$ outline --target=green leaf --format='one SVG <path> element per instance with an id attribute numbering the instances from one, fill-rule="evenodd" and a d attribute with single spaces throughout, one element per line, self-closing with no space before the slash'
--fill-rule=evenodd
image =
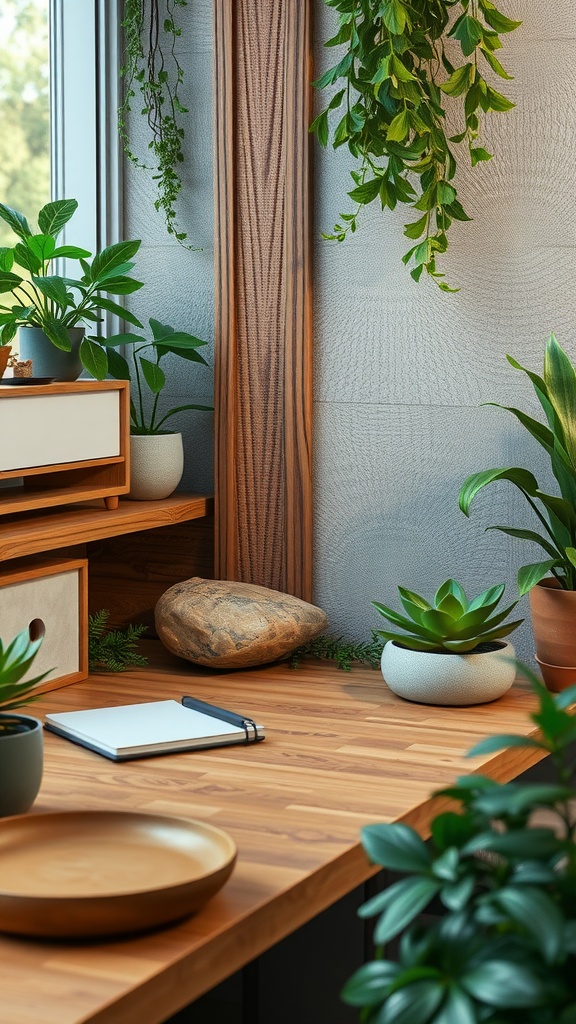
<path id="1" fill-rule="evenodd" d="M 502 78 L 507 80 L 511 80 L 513 76 L 508 74 L 489 48 L 481 45 L 480 50 L 494 72 Z"/>
<path id="2" fill-rule="evenodd" d="M 17 243 L 12 251 L 15 262 L 20 266 L 26 269 L 32 274 L 36 274 L 41 268 L 41 262 L 37 255 L 31 251 L 26 243 L 28 239 L 24 242 Z"/>
<path id="3" fill-rule="evenodd" d="M 509 887 L 501 890 L 495 894 L 494 901 L 515 921 L 530 934 L 541 951 L 546 963 L 552 965 L 562 953 L 564 934 L 564 916 L 546 893 L 527 885 L 515 888 Z"/>
<path id="4" fill-rule="evenodd" d="M 519 27 L 523 23 L 520 21 L 514 21 L 510 19 L 497 10 L 495 6 L 488 0 L 481 0 L 481 8 L 486 21 L 497 33 L 508 33 Z"/>
<path id="5" fill-rule="evenodd" d="M 363 964 L 346 983 L 341 993 L 342 1000 L 349 1005 L 356 1006 L 368 1006 L 380 1004 L 389 992 L 391 984 L 401 971 L 398 964 L 387 961 L 380 960 Z"/>
<path id="6" fill-rule="evenodd" d="M 379 194 L 382 178 L 376 177 L 363 183 L 352 190 L 347 194 L 356 202 L 365 205 L 373 201 Z"/>
<path id="7" fill-rule="evenodd" d="M 178 406 L 172 409 L 163 416 L 156 424 L 156 430 L 171 417 L 183 411 L 187 411 L 191 410 L 196 411 L 214 411 L 214 407 L 198 404 L 185 404 L 187 405 Z"/>
<path id="8" fill-rule="evenodd" d="M 115 315 L 136 327 L 143 328 L 143 325 L 133 313 L 111 300 L 98 296 L 95 302 L 96 307 L 109 312 Z"/>
<path id="9" fill-rule="evenodd" d="M 401 0 L 384 0 L 381 10 L 384 23 L 391 33 L 395 35 L 401 35 L 404 31 L 407 21 L 407 12 Z"/>
<path id="10" fill-rule="evenodd" d="M 549 574 L 551 569 L 558 564 L 558 560 L 550 559 L 545 561 L 540 562 L 521 567 L 518 572 L 517 584 L 520 596 L 525 596 L 532 588 Z"/>
<path id="11" fill-rule="evenodd" d="M 87 371 L 97 380 L 103 380 L 106 376 L 108 372 L 108 356 L 106 350 L 97 342 L 88 338 L 84 338 L 81 343 L 79 353 L 82 364 Z"/>
<path id="12" fill-rule="evenodd" d="M 431 1019 L 444 997 L 446 984 L 442 981 L 431 981 L 418 981 L 403 988 L 399 988 L 391 994 L 377 1018 L 379 1024 L 424 1024 Z"/>
<path id="13" fill-rule="evenodd" d="M 477 1024 L 478 1020 L 476 1013 L 476 1009 L 470 998 L 458 987 L 454 984 L 451 984 L 447 993 L 445 1002 L 440 1009 L 433 1020 L 433 1024 Z"/>
<path id="14" fill-rule="evenodd" d="M 142 356 L 139 361 L 147 384 L 153 394 L 157 394 L 162 390 L 166 383 L 166 378 L 163 370 L 156 363 L 149 360 Z"/>
<path id="15" fill-rule="evenodd" d="M 45 296 L 57 304 L 61 309 L 65 309 L 69 305 L 68 294 L 67 290 L 62 278 L 54 276 L 46 276 L 42 277 L 31 277 L 35 286 Z"/>
<path id="16" fill-rule="evenodd" d="M 91 267 L 92 281 L 94 282 L 98 281 L 100 276 L 103 272 L 115 269 L 121 264 L 132 258 L 140 248 L 141 240 L 132 240 L 130 241 L 120 242 L 107 247 L 94 257 Z"/>
<path id="17" fill-rule="evenodd" d="M 378 920 L 374 930 L 374 940 L 377 945 L 382 945 L 389 941 L 397 935 L 413 921 L 428 905 L 441 889 L 441 883 L 435 879 L 417 876 L 404 879 L 404 888 L 401 894 L 397 892 L 394 900 L 387 908 Z"/>
<path id="18" fill-rule="evenodd" d="M 471 147 L 470 150 L 471 161 L 472 167 L 476 166 L 480 162 L 485 162 L 490 160 L 494 157 L 487 150 L 481 147 Z"/>
<path id="19" fill-rule="evenodd" d="M 40 235 L 33 235 L 26 238 L 26 245 L 39 260 L 41 264 L 52 258 L 55 248 L 55 243 L 53 237 L 48 234 L 42 234 Z"/>
<path id="20" fill-rule="evenodd" d="M 42 327 L 46 335 L 53 345 L 63 351 L 70 352 L 71 348 L 70 338 L 66 327 L 58 320 L 50 316 L 48 317 L 43 317 Z"/>
<path id="21" fill-rule="evenodd" d="M 483 31 L 481 25 L 476 18 L 467 15 L 458 19 L 448 34 L 460 41 L 463 54 L 467 56 L 471 54 L 482 40 L 483 36 Z"/>
<path id="22" fill-rule="evenodd" d="M 309 131 L 316 133 L 319 142 L 322 147 L 326 149 L 329 138 L 328 113 L 328 109 L 324 110 L 315 118 L 310 126 Z"/>
<path id="23" fill-rule="evenodd" d="M 131 294 L 143 287 L 143 283 L 129 277 L 121 276 L 108 278 L 97 286 L 109 294 L 122 295 Z"/>
<path id="24" fill-rule="evenodd" d="M 464 90 L 472 84 L 474 72 L 473 64 L 467 63 L 454 71 L 451 75 L 447 82 L 440 84 L 440 89 L 448 95 L 455 96 L 461 95 Z"/>
<path id="25" fill-rule="evenodd" d="M 55 259 L 60 257 L 75 258 L 75 259 L 88 258 L 92 255 L 88 250 L 72 245 L 65 245 L 56 248 L 52 254 L 52 258 Z"/>
<path id="26" fill-rule="evenodd" d="M 22 239 L 32 234 L 26 218 L 18 212 L 4 204 L 0 203 L 0 218 L 9 225 L 15 234 Z"/>
<path id="27" fill-rule="evenodd" d="M 14 261 L 14 254 L 13 249 L 6 247 L 0 247 L 0 271 L 7 272 L 11 271 Z"/>
<path id="28" fill-rule="evenodd" d="M 64 199 L 48 203 L 41 209 L 38 215 L 38 222 L 41 232 L 47 235 L 57 236 L 66 223 L 69 221 L 78 208 L 78 202 L 74 199 Z M 92 254 L 87 253 L 88 257 Z"/>
<path id="29" fill-rule="evenodd" d="M 532 473 L 522 468 L 514 467 L 493 469 L 473 474 L 466 479 L 460 490 L 458 502 L 462 512 L 468 516 L 471 503 L 478 492 L 487 485 L 496 481 L 510 481 L 523 492 L 531 496 L 535 496 L 538 490 L 538 484 Z"/>
<path id="30" fill-rule="evenodd" d="M 406 83 L 416 81 L 416 78 L 395 53 L 390 55 L 390 61 L 389 65 L 390 75 L 396 78 L 400 82 Z"/>
<path id="31" fill-rule="evenodd" d="M 394 117 L 387 130 L 386 137 L 389 141 L 403 142 L 409 133 L 410 127 L 410 117 L 407 109 L 404 109 Z"/>
<path id="32" fill-rule="evenodd" d="M 496 111 L 507 111 L 515 107 L 515 104 L 496 90 L 489 86 L 487 86 L 487 102 L 489 109 Z"/>
<path id="33" fill-rule="evenodd" d="M 503 734 L 489 737 L 474 745 L 466 754 L 467 757 L 474 757 L 491 753 L 504 749 L 516 747 L 526 747 L 547 750 L 545 744 L 535 739 L 513 734 Z"/>
<path id="34" fill-rule="evenodd" d="M 411 871 L 429 870 L 431 862 L 431 856 L 425 844 L 413 829 L 400 823 L 390 824 L 365 826 L 361 831 L 362 844 L 370 860 L 374 863 L 380 864 L 392 870 Z"/>
<path id="35" fill-rule="evenodd" d="M 486 961 L 460 978 L 460 984 L 465 991 L 482 1004 L 502 1009 L 513 1008 L 529 1008 L 542 1005 L 546 999 L 546 989 L 542 982 L 529 967 L 499 958 L 499 960 Z"/>
<path id="36" fill-rule="evenodd" d="M 107 350 L 108 364 L 108 373 L 114 378 L 120 380 L 131 380 L 131 374 L 130 367 L 126 359 L 112 348 Z"/>

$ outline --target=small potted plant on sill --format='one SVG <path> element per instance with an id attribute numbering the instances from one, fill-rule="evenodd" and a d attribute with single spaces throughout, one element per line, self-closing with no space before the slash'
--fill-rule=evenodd
<path id="1" fill-rule="evenodd" d="M 65 199 L 46 204 L 38 214 L 39 232 L 33 233 L 25 216 L 0 202 L 0 218 L 8 224 L 19 239 L 13 248 L 0 248 L 0 288 L 4 301 L 0 306 L 0 344 L 8 345 L 18 333 L 19 354 L 21 361 L 32 360 L 33 377 L 72 381 L 77 379 L 83 368 L 100 380 L 105 376 L 101 371 L 106 358 L 98 338 L 85 336 L 85 325 L 99 323 L 104 312 L 114 313 L 138 328 L 142 326 L 139 320 L 108 296 L 131 294 L 143 285 L 129 275 L 134 266 L 132 259 L 141 244 L 138 240 L 120 242 L 104 249 L 89 262 L 91 252 L 73 245 L 58 245 L 57 238 L 78 207 L 76 199 Z M 77 279 L 52 273 L 52 261 L 60 258 L 79 261 L 81 274 Z M 17 274 L 14 267 L 22 268 Z"/>
<path id="2" fill-rule="evenodd" d="M 560 493 L 554 496 L 541 490 L 535 477 L 529 470 L 517 467 L 492 469 L 473 474 L 463 483 L 459 496 L 460 509 L 468 516 L 473 498 L 486 486 L 497 481 L 510 481 L 523 495 L 541 525 L 541 531 L 502 525 L 487 527 L 540 546 L 547 558 L 522 567 L 518 573 L 519 595 L 529 594 L 537 657 L 546 684 L 554 691 L 576 683 L 576 632 L 574 628 L 576 617 L 576 369 L 552 333 L 546 345 L 542 377 L 526 369 L 509 355 L 508 362 L 529 377 L 547 420 L 546 424 L 515 408 L 490 403 L 511 412 L 546 452 Z"/>
<path id="3" fill-rule="evenodd" d="M 47 672 L 33 678 L 26 678 L 43 640 L 43 632 L 34 640 L 31 636 L 31 629 L 27 628 L 18 633 L 6 646 L 0 641 L 0 780 L 0 817 L 22 813 L 29 809 L 36 797 L 41 784 L 43 765 L 43 744 L 42 723 L 36 719 L 25 715 L 13 714 L 15 710 L 33 701 L 32 689 L 46 677 Z"/>
<path id="4" fill-rule="evenodd" d="M 377 602 L 371 602 L 384 618 L 405 632 L 378 630 L 377 634 L 386 641 L 382 654 L 381 665 L 384 680 L 392 691 L 405 699 L 430 704 L 463 706 L 491 701 L 503 695 L 511 686 L 515 676 L 514 647 L 503 639 L 524 621 L 503 622 L 515 607 L 516 601 L 502 611 L 496 612 L 496 608 L 504 593 L 504 584 L 492 587 L 469 602 L 459 583 L 450 578 L 439 587 L 431 603 L 404 587 L 398 589 L 407 617 Z"/>
<path id="5" fill-rule="evenodd" d="M 362 829 L 362 843 L 369 861 L 403 876 L 359 908 L 361 918 L 376 918 L 373 934 L 377 957 L 359 968 L 343 987 L 342 1000 L 361 1010 L 360 1019 L 369 1024 L 573 1024 L 576 1012 L 575 972 L 576 966 L 576 793 L 570 745 L 576 738 L 576 721 L 567 709 L 576 699 L 576 686 L 554 698 L 536 677 L 525 671 L 531 679 L 539 704 L 531 717 L 540 730 L 540 739 L 511 735 L 493 736 L 477 745 L 469 754 L 486 754 L 509 748 L 536 747 L 549 756 L 555 773 L 552 783 L 497 782 L 479 774 L 462 777 L 452 786 L 433 795 L 456 802 L 456 807 L 436 815 L 430 823 L 431 839 L 427 845 L 413 829 L 401 823 L 370 825 Z M 398 955 L 390 959 L 385 946 L 394 940 L 398 946 Z M 441 913 L 431 909 L 432 900 L 441 905 Z"/>
<path id="6" fill-rule="evenodd" d="M 129 498 L 139 500 L 157 499 L 169 496 L 177 487 L 182 477 L 184 465 L 182 434 L 165 428 L 165 424 L 176 414 L 189 410 L 212 411 L 214 407 L 196 404 L 185 404 L 166 410 L 159 409 L 160 396 L 168 380 L 161 363 L 169 353 L 193 362 L 208 365 L 198 349 L 207 343 L 187 332 L 174 330 L 170 325 L 165 325 L 150 317 L 151 341 L 138 334 L 118 334 L 102 341 L 106 349 L 108 371 L 117 379 L 129 380 L 131 384 L 131 446 L 130 487 Z M 131 364 L 115 350 L 118 346 L 133 345 Z"/>

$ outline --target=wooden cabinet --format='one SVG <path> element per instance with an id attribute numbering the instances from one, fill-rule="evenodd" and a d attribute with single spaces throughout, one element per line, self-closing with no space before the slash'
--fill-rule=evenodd
<path id="1" fill-rule="evenodd" d="M 69 504 L 94 498 L 103 498 L 108 509 L 118 508 L 118 498 L 129 491 L 129 390 L 127 381 L 82 381 L 44 385 L 0 386 L 0 435 L 4 440 L 0 454 L 0 515 Z"/>

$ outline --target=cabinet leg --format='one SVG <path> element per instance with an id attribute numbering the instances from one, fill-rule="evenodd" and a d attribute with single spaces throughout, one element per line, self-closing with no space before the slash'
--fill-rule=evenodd
<path id="1" fill-rule="evenodd" d="M 118 508 L 119 504 L 119 496 L 108 496 L 104 498 L 105 506 L 107 510 L 113 510 Z"/>

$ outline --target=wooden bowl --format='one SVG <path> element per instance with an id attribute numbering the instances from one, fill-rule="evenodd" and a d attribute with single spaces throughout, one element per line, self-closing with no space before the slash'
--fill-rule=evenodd
<path id="1" fill-rule="evenodd" d="M 97 811 L 83 812 L 74 811 L 15 817 L 0 821 L 0 931 L 40 937 L 94 937 L 145 930 L 172 922 L 195 912 L 222 887 L 233 870 L 237 852 L 233 840 L 223 831 L 197 820 L 126 812 Z"/>

